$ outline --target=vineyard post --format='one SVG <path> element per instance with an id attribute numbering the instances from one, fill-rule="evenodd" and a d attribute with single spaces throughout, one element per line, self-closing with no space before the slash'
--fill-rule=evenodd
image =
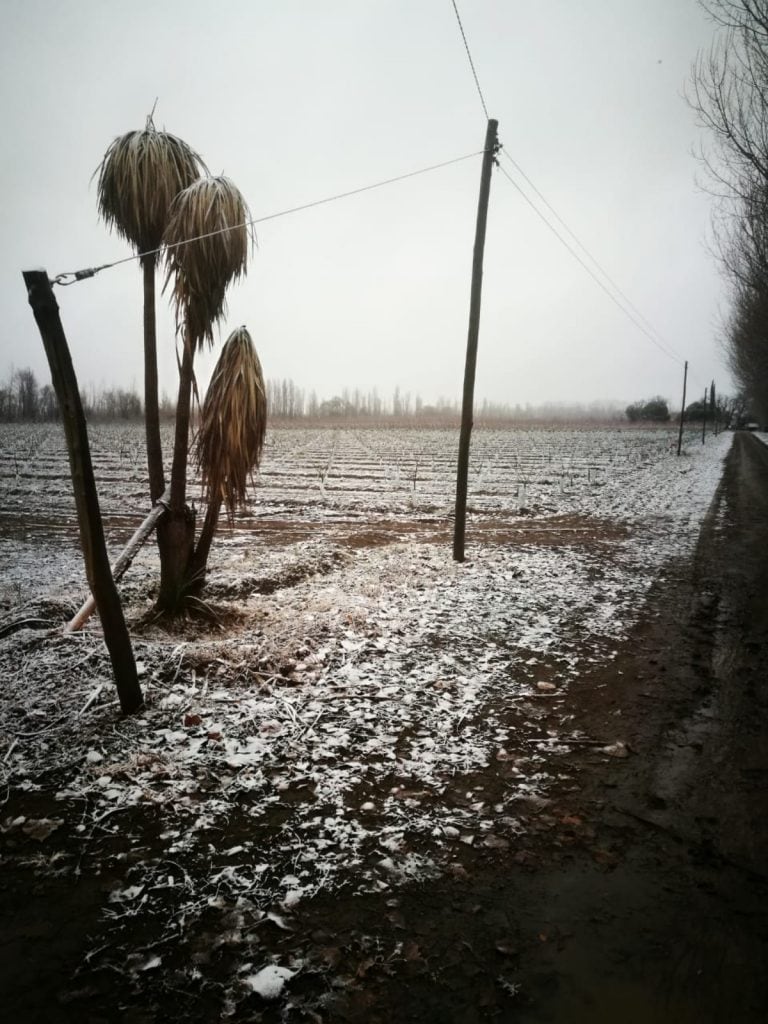
<path id="1" fill-rule="evenodd" d="M 684 416 L 685 412 L 686 388 L 687 382 L 688 362 L 686 359 L 684 367 L 684 376 L 682 402 L 680 416 L 678 439 L 677 452 L 678 458 L 681 454 Z"/>
<path id="2" fill-rule="evenodd" d="M 132 713 L 140 707 L 143 701 L 132 647 L 117 589 L 110 569 L 91 458 L 86 423 L 75 373 L 52 287 L 45 269 L 22 272 L 29 300 L 43 343 L 64 427 L 86 571 L 102 624 L 104 638 L 110 657 L 121 708 L 124 713 Z"/>
<path id="3" fill-rule="evenodd" d="M 702 445 L 705 444 L 707 413 L 708 390 L 705 386 L 703 404 L 702 431 Z"/>
<path id="4" fill-rule="evenodd" d="M 498 146 L 497 140 L 498 120 L 489 119 L 486 132 L 477 215 L 473 260 L 469 321 L 463 392 L 462 412 L 457 471 L 453 555 L 455 561 L 464 562 L 464 551 L 470 444 L 473 421 L 474 387 L 475 381 L 481 303 L 483 260 L 492 169 Z"/>

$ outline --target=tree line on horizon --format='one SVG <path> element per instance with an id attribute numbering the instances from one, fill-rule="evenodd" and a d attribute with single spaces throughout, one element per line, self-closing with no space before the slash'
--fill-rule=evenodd
<path id="1" fill-rule="evenodd" d="M 425 403 L 419 394 L 397 388 L 389 398 L 383 397 L 376 388 L 367 391 L 347 388 L 327 399 L 320 398 L 315 390 L 305 391 L 289 378 L 278 378 L 265 381 L 269 419 L 274 421 L 333 420 L 416 422 L 457 422 L 460 416 L 460 401 L 441 396 L 433 403 Z M 631 423 L 667 423 L 679 415 L 661 395 L 632 403 L 623 410 L 617 402 L 559 402 L 514 404 L 491 402 L 485 399 L 477 405 L 475 415 L 478 422 L 567 422 L 571 421 L 616 422 L 626 419 Z M 40 384 L 30 367 L 11 371 L 6 381 L 0 385 L 0 422 L 48 422 L 59 419 L 56 397 L 50 384 Z M 144 414 L 143 402 L 135 388 L 100 387 L 89 385 L 80 394 L 86 416 L 93 421 L 141 421 Z M 746 412 L 743 397 L 718 396 L 714 408 L 698 399 L 686 405 L 685 420 L 695 421 L 707 416 L 728 427 L 744 419 Z M 164 392 L 159 400 L 160 420 L 174 421 L 176 410 L 174 402 Z"/>
<path id="2" fill-rule="evenodd" d="M 747 417 L 744 395 L 730 396 L 715 395 L 712 391 L 706 400 L 698 399 L 686 405 L 683 420 L 687 422 L 707 420 L 720 425 L 725 429 L 740 425 Z M 630 404 L 625 411 L 626 418 L 632 423 L 666 423 L 679 418 L 679 411 L 675 412 L 671 411 L 667 400 L 659 395 Z"/>
<path id="3" fill-rule="evenodd" d="M 316 391 L 299 388 L 291 378 L 278 378 L 265 381 L 269 418 L 274 421 L 317 420 L 445 422 L 457 422 L 460 416 L 460 399 L 440 396 L 432 403 L 424 402 L 420 394 L 395 388 L 391 396 L 385 397 L 376 389 L 345 388 L 329 398 L 321 398 Z M 615 422 L 624 419 L 625 413 L 619 402 L 557 402 L 514 404 L 484 400 L 477 404 L 475 415 L 478 421 L 542 422 L 595 421 Z M 58 419 L 57 401 L 51 385 L 39 382 L 33 370 L 27 367 L 11 370 L 6 380 L 0 384 L 0 422 L 50 422 Z M 91 384 L 81 390 L 81 398 L 87 419 L 94 421 L 143 420 L 144 406 L 136 388 L 100 387 Z M 164 392 L 159 399 L 160 420 L 172 421 L 177 413 L 175 404 Z M 630 421 L 654 419 L 649 415 L 630 416 L 631 405 L 625 412 Z"/>

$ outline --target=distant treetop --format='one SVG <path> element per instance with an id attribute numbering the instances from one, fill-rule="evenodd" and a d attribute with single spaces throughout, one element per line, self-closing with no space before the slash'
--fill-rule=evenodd
<path id="1" fill-rule="evenodd" d="M 646 400 L 635 402 L 627 407 L 626 415 L 630 422 L 667 422 L 671 419 L 667 399 L 657 396 Z"/>

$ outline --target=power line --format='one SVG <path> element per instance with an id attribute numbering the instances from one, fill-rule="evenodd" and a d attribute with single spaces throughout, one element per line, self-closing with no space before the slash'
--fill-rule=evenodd
<path id="1" fill-rule="evenodd" d="M 65 272 L 58 275 L 52 280 L 54 284 L 66 286 L 91 277 L 104 270 L 179 247 L 200 240 L 258 224 L 356 195 L 433 171 L 482 155 L 485 151 L 481 150 L 412 171 L 387 179 L 303 204 L 227 227 L 182 240 L 171 245 L 163 246 L 114 261 L 114 262 L 73 272 Z"/>
<path id="2" fill-rule="evenodd" d="M 560 215 L 522 168 L 507 152 L 502 149 L 502 154 L 517 171 L 578 246 L 609 283 L 626 304 L 644 323 L 648 329 L 674 352 L 674 347 L 667 342 L 656 328 L 629 298 L 626 294 Z"/>
<path id="3" fill-rule="evenodd" d="M 460 15 L 455 0 L 451 0 L 463 41 L 466 53 L 478 93 L 486 119 L 490 121 L 490 118 L 487 107 L 479 81 L 475 66 L 470 50 Z"/>
<path id="4" fill-rule="evenodd" d="M 541 220 L 611 300 L 638 329 L 661 351 L 669 358 L 683 366 L 683 361 L 654 337 L 637 316 L 614 295 L 586 262 L 582 259 L 578 253 L 563 237 L 515 181 L 503 166 L 499 165 L 499 169 L 507 179 Z"/>
<path id="5" fill-rule="evenodd" d="M 672 346 L 665 342 L 654 326 L 634 304 L 582 242 L 516 161 L 502 148 L 502 153 L 535 193 L 612 288 L 613 293 L 559 233 L 505 170 L 500 168 L 508 179 L 547 226 L 610 298 L 642 333 L 662 352 L 682 365 L 683 361 L 674 350 Z M 455 0 L 451 0 L 464 44 L 467 57 L 486 119 L 490 119 L 488 111 L 459 11 Z"/>

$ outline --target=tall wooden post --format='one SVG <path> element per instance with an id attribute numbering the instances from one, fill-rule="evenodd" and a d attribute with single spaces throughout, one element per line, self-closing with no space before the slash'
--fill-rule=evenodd
<path id="1" fill-rule="evenodd" d="M 464 562 L 464 552 L 470 444 L 473 421 L 474 386 L 475 382 L 481 302 L 483 261 L 492 168 L 497 147 L 498 120 L 489 119 L 486 134 L 477 215 L 473 263 L 468 334 L 463 393 L 462 413 L 457 471 L 453 557 L 456 562 Z"/>
<path id="2" fill-rule="evenodd" d="M 715 438 L 718 434 L 718 420 L 716 404 L 716 392 L 714 378 L 710 385 L 709 398 L 710 417 L 712 425 L 712 428 Z"/>
<path id="3" fill-rule="evenodd" d="M 131 713 L 140 707 L 143 699 L 139 684 L 134 656 L 119 597 L 110 569 L 89 447 L 86 423 L 70 353 L 59 314 L 59 308 L 45 269 L 23 272 L 29 300 L 43 343 L 51 372 L 52 382 L 58 401 L 65 433 L 87 577 L 102 624 L 105 643 L 109 652 L 121 707 L 124 713 Z"/>
<path id="4" fill-rule="evenodd" d="M 685 413 L 686 390 L 687 382 L 688 362 L 686 359 L 684 369 L 684 376 L 682 402 L 680 414 L 679 431 L 678 437 L 677 456 L 679 457 L 681 453 L 683 430 L 684 417 Z"/>
<path id="5" fill-rule="evenodd" d="M 705 387 L 703 403 L 702 432 L 702 436 L 701 441 L 703 446 L 705 444 L 707 413 L 708 389 Z"/>

